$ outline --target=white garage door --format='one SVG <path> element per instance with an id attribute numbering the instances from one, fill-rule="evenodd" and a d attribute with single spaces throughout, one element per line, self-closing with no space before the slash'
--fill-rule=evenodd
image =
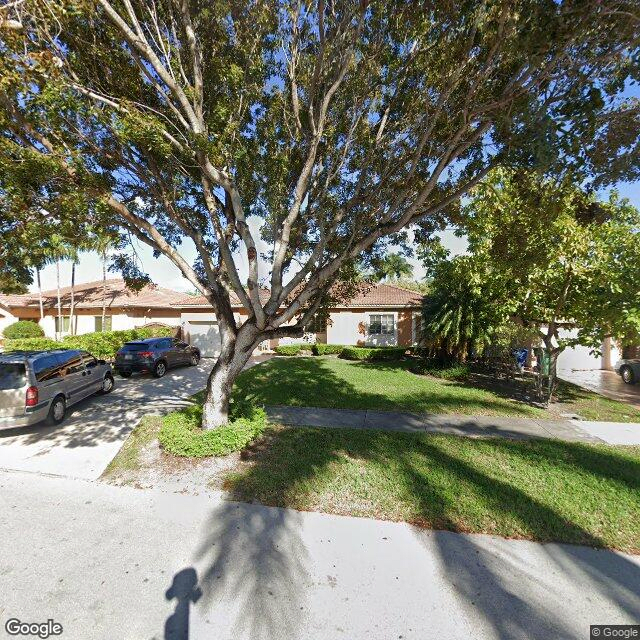
<path id="1" fill-rule="evenodd" d="M 220 336 L 217 322 L 209 321 L 190 321 L 189 325 L 190 343 L 200 349 L 202 357 L 218 357 L 220 350 Z"/>

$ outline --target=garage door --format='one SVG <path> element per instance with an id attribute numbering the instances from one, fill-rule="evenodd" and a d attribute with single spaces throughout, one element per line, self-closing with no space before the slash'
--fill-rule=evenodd
<path id="1" fill-rule="evenodd" d="M 218 357 L 220 350 L 220 336 L 217 322 L 207 321 L 190 321 L 189 325 L 190 343 L 200 349 L 202 357 Z"/>

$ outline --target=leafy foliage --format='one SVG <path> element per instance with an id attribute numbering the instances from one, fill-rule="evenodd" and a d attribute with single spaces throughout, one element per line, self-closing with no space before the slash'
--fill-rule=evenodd
<path id="1" fill-rule="evenodd" d="M 267 425 L 267 418 L 263 409 L 245 406 L 233 416 L 228 424 L 211 431 L 204 431 L 200 429 L 202 418 L 202 406 L 197 404 L 176 412 L 170 413 L 163 418 L 163 423 L 159 433 L 159 443 L 166 452 L 177 456 L 194 457 L 223 456 L 242 449 L 263 432 Z"/>
<path id="2" fill-rule="evenodd" d="M 21 351 L 37 351 L 63 348 L 60 342 L 50 338 L 42 337 L 38 337 L 38 338 L 8 339 L 4 341 L 4 352 Z"/>
<path id="3" fill-rule="evenodd" d="M 30 338 L 36 338 L 44 336 L 44 332 L 37 322 L 27 321 L 18 321 L 7 326 L 3 331 L 3 336 L 7 339 L 12 340 Z"/>
<path id="4" fill-rule="evenodd" d="M 348 360 L 372 361 L 391 360 L 396 360 L 405 356 L 412 349 L 405 347 L 354 347 L 348 346 L 343 348 L 339 355 L 340 358 Z"/>
<path id="5" fill-rule="evenodd" d="M 274 350 L 278 355 L 285 356 L 295 356 L 300 355 L 303 349 L 308 350 L 310 349 L 307 345 L 297 344 L 293 344 L 291 345 L 279 345 L 274 348 Z"/>
<path id="6" fill-rule="evenodd" d="M 312 354 L 317 356 L 328 355 L 337 355 L 341 353 L 346 347 L 345 345 L 324 344 L 317 343 L 312 346 Z"/>
<path id="7" fill-rule="evenodd" d="M 605 182 L 637 172 L 638 102 L 623 97 L 627 82 L 637 76 L 637 27 L 633 0 L 588 0 L 580 3 L 527 0 L 427 4 L 419 10 L 405 0 L 354 2 L 175 2 L 152 0 L 145 4 L 105 0 L 35 0 L 10 3 L 3 9 L 3 36 L 0 54 L 0 261 L 16 281 L 29 276 L 28 246 L 39 264 L 38 248 L 50 235 L 62 243 L 100 230 L 116 234 L 120 244 L 112 262 L 133 285 L 147 278 L 130 247 L 135 238 L 169 259 L 217 308 L 225 362 L 220 360 L 213 375 L 240 370 L 252 349 L 234 349 L 267 339 L 299 335 L 323 304 L 337 281 L 356 277 L 354 266 L 365 255 L 376 257 L 393 245 L 408 245 L 407 229 L 418 224 L 427 236 L 459 216 L 460 199 L 495 166 L 571 171 L 581 180 Z M 232 292 L 246 309 L 245 322 L 239 327 L 231 309 Z M 188 264 L 179 248 L 187 237 L 197 252 L 196 264 Z M 262 239 L 272 250 L 258 256 L 258 233 L 248 217 L 259 220 Z M 233 257 L 240 255 L 249 269 L 243 278 Z M 260 287 L 267 282 L 271 293 L 261 299 Z"/>
<path id="8" fill-rule="evenodd" d="M 5 351 L 62 349 L 81 349 L 89 352 L 96 357 L 104 359 L 112 359 L 125 342 L 154 337 L 173 336 L 175 331 L 172 327 L 152 327 L 127 330 L 104 332 L 95 332 L 73 336 L 66 336 L 61 342 L 49 338 L 15 339 L 5 341 Z"/>
<path id="9" fill-rule="evenodd" d="M 480 350 L 485 345 L 492 341 L 494 335 L 506 318 L 505 310 L 494 304 L 495 292 L 490 290 L 491 277 L 489 273 L 490 265 L 478 263 L 474 256 L 461 256 L 449 261 L 445 260 L 434 268 L 430 291 L 424 300 L 422 312 L 421 345 L 429 350 L 433 356 L 436 352 L 441 360 L 449 358 L 460 361 L 465 359 L 470 352 Z"/>

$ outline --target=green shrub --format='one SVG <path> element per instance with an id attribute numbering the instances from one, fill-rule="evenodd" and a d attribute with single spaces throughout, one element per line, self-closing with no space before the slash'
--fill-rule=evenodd
<path id="1" fill-rule="evenodd" d="M 445 363 L 435 359 L 433 360 L 424 360 L 418 361 L 412 369 L 415 373 L 426 374 L 446 380 L 464 381 L 469 378 L 470 368 L 468 364 L 450 363 Z"/>
<path id="2" fill-rule="evenodd" d="M 7 326 L 3 331 L 3 336 L 7 339 L 14 340 L 19 339 L 38 338 L 44 336 L 44 331 L 36 322 L 25 320 L 27 321 L 18 321 Z"/>
<path id="3" fill-rule="evenodd" d="M 275 347 L 274 350 L 277 354 L 285 356 L 296 356 L 300 354 L 304 345 L 298 344 L 293 345 L 280 345 Z"/>
<path id="4" fill-rule="evenodd" d="M 329 355 L 340 354 L 345 347 L 345 345 L 323 344 L 314 344 L 312 347 L 312 351 L 313 355 Z"/>
<path id="5" fill-rule="evenodd" d="M 412 350 L 407 347 L 344 347 L 338 356 L 343 359 L 365 361 L 395 360 L 403 357 L 406 353 Z"/>
<path id="6" fill-rule="evenodd" d="M 33 338 L 21 340 L 5 340 L 5 351 L 28 350 L 65 349 L 77 349 L 86 350 L 98 358 L 107 359 L 112 359 L 125 342 L 153 337 L 173 336 L 175 329 L 171 327 L 150 327 L 127 330 L 89 333 L 73 336 L 65 336 L 61 342 L 48 338 Z"/>
<path id="7" fill-rule="evenodd" d="M 150 327 L 148 328 L 139 328 L 127 330 L 100 332 L 96 332 L 73 336 L 66 336 L 62 342 L 62 348 L 79 349 L 88 351 L 97 357 L 107 359 L 115 358 L 115 354 L 122 346 L 126 342 L 153 337 L 158 337 L 173 336 L 175 329 L 171 327 Z"/>
<path id="8" fill-rule="evenodd" d="M 65 348 L 61 343 L 49 338 L 43 337 L 36 338 L 30 338 L 11 340 L 5 340 L 4 347 L 5 352 L 16 351 L 35 351 Z"/>
<path id="9" fill-rule="evenodd" d="M 163 423 L 159 433 L 159 441 L 162 448 L 167 452 L 177 456 L 194 457 L 223 456 L 242 449 L 263 432 L 267 423 L 266 415 L 263 409 L 245 405 L 241 407 L 236 407 L 230 423 L 214 430 L 201 430 L 202 410 L 202 405 L 196 404 L 181 410 L 167 414 L 163 419 Z"/>

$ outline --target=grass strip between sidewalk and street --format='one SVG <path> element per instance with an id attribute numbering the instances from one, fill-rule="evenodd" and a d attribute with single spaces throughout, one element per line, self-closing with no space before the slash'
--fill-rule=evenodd
<path id="1" fill-rule="evenodd" d="M 519 441 L 418 434 L 403 434 L 377 431 L 271 427 L 244 452 L 238 468 L 227 476 L 223 486 L 236 500 L 297 509 L 409 522 L 428 528 L 499 535 L 504 537 L 573 543 L 640 553 L 640 447 L 617 447 L 550 440 Z"/>

